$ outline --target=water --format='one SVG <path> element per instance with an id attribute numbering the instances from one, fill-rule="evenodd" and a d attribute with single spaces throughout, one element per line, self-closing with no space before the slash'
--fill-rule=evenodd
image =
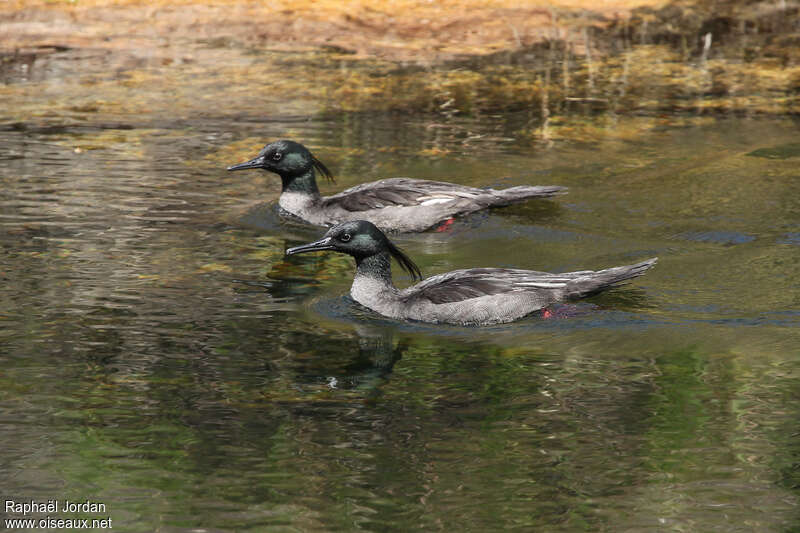
<path id="1" fill-rule="evenodd" d="M 0 472 L 0 493 L 15 500 L 103 501 L 108 512 L 79 517 L 112 518 L 115 531 L 541 530 L 554 531 L 784 531 L 798 528 L 799 324 L 798 294 L 800 217 L 797 122 L 789 118 L 751 117 L 567 115 L 554 119 L 548 143 L 525 136 L 532 127 L 530 112 L 472 114 L 321 113 L 306 94 L 261 97 L 258 76 L 229 85 L 197 65 L 167 72 L 158 64 L 117 65 L 119 58 L 72 57 L 49 56 L 41 68 L 6 78 L 0 135 L 0 245 Z M 279 137 L 302 140 L 337 174 L 338 184 L 320 184 L 327 194 L 378 177 L 413 176 L 478 185 L 558 184 L 570 187 L 569 195 L 459 219 L 449 230 L 397 238 L 427 275 L 470 266 L 509 266 L 553 271 L 609 267 L 658 255 L 658 266 L 627 286 L 561 309 L 552 320 L 536 315 L 509 325 L 479 329 L 399 323 L 362 309 L 346 296 L 353 269 L 350 258 L 328 253 L 284 258 L 284 248 L 319 238 L 320 230 L 277 220 L 270 206 L 280 189 L 277 177 L 261 172 L 226 173 L 224 167 L 251 157 L 263 142 Z M 234 65 L 260 62 L 246 54 L 232 59 Z"/>

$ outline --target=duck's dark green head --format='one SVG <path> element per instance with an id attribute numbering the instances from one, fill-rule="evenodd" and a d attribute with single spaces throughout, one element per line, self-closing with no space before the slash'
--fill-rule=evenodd
<path id="1" fill-rule="evenodd" d="M 231 166 L 227 170 L 231 171 L 260 168 L 280 175 L 285 182 L 295 178 L 309 173 L 312 168 L 317 170 L 327 179 L 333 182 L 333 176 L 326 166 L 314 157 L 306 147 L 296 142 L 288 140 L 280 140 L 266 145 L 255 158 L 245 162 Z"/>
<path id="2" fill-rule="evenodd" d="M 387 253 L 397 261 L 403 269 L 414 278 L 421 278 L 420 270 L 414 262 L 388 239 L 383 232 L 370 222 L 366 221 L 350 221 L 335 226 L 329 229 L 322 239 L 312 243 L 291 248 L 286 251 L 287 255 L 316 251 L 331 250 L 351 255 L 359 262 L 364 259 L 383 253 Z"/>

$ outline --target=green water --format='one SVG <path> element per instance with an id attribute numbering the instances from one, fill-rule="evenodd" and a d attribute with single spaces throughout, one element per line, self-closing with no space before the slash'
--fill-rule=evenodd
<path id="1" fill-rule="evenodd" d="M 108 511 L 75 516 L 112 519 L 116 531 L 489 531 L 786 531 L 800 528 L 800 349 L 800 163 L 797 121 L 789 118 L 653 117 L 565 115 L 552 123 L 559 133 L 551 142 L 530 141 L 531 115 L 526 112 L 474 114 L 319 113 L 303 95 L 244 98 L 263 78 L 242 87 L 221 82 L 212 71 L 181 70 L 186 87 L 177 96 L 169 79 L 132 87 L 107 81 L 127 76 L 92 68 L 93 58 L 61 71 L 56 57 L 39 77 L 6 80 L 3 91 L 13 104 L 0 113 L 0 473 L 0 494 L 15 501 L 102 501 Z M 325 194 L 380 177 L 411 176 L 477 185 L 557 184 L 570 187 L 569 195 L 460 219 L 447 230 L 397 238 L 427 275 L 470 266 L 506 266 L 555 271 L 610 267 L 658 255 L 659 265 L 629 285 L 571 306 L 551 320 L 536 316 L 507 325 L 477 329 L 398 323 L 378 317 L 346 297 L 353 270 L 350 258 L 329 254 L 284 258 L 284 248 L 319 238 L 320 230 L 277 221 L 271 208 L 252 205 L 277 199 L 279 179 L 263 172 L 226 173 L 224 167 L 253 155 L 263 141 L 291 137 L 308 145 L 337 175 L 338 183 L 321 185 Z"/>

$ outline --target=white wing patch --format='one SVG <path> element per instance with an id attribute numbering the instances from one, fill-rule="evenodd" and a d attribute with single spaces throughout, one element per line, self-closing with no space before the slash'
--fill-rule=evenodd
<path id="1" fill-rule="evenodd" d="M 517 286 L 527 288 L 555 289 L 564 288 L 568 282 L 572 281 L 572 278 L 560 276 L 549 276 L 547 277 L 543 277 L 539 279 L 533 279 L 523 280 L 516 283 Z"/>
<path id="2" fill-rule="evenodd" d="M 453 197 L 420 197 L 420 205 L 423 206 L 434 205 L 453 201 Z"/>

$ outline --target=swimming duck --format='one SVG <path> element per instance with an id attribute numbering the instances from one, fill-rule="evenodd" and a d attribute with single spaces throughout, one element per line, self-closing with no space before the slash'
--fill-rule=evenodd
<path id="1" fill-rule="evenodd" d="M 324 250 L 331 250 L 351 255 L 355 258 L 356 272 L 350 292 L 354 300 L 380 314 L 391 318 L 463 325 L 486 325 L 510 322 L 559 301 L 588 295 L 600 291 L 625 280 L 639 276 L 656 263 L 657 257 L 636 264 L 595 271 L 588 270 L 556 274 L 526 270 L 499 268 L 476 268 L 454 271 L 433 276 L 405 289 L 398 290 L 391 281 L 391 257 L 414 279 L 421 279 L 420 270 L 408 256 L 391 242 L 379 228 L 367 221 L 349 221 L 329 229 L 323 238 L 315 242 L 286 250 L 287 255 Z"/>
<path id="2" fill-rule="evenodd" d="M 282 191 L 279 201 L 281 210 L 314 225 L 331 226 L 345 221 L 366 219 L 388 232 L 417 232 L 426 230 L 453 217 L 488 208 L 505 206 L 534 197 L 548 197 L 566 192 L 566 188 L 558 186 L 517 186 L 501 190 L 475 188 L 451 183 L 405 178 L 393 178 L 362 184 L 328 197 L 320 196 L 315 177 L 316 170 L 329 180 L 333 181 L 332 173 L 301 144 L 288 140 L 280 140 L 266 145 L 254 159 L 228 167 L 229 171 L 259 168 L 278 174 L 282 181 Z"/>

